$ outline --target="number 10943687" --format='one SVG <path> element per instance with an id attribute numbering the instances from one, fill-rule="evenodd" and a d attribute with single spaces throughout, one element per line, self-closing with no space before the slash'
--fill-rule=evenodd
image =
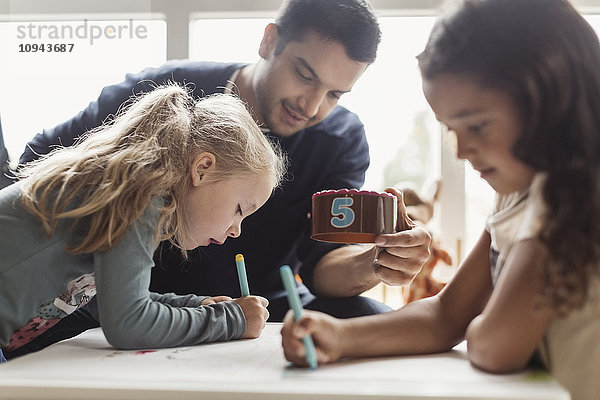
<path id="1" fill-rule="evenodd" d="M 74 43 L 20 43 L 18 46 L 18 52 L 21 53 L 68 53 L 72 52 L 74 47 Z"/>

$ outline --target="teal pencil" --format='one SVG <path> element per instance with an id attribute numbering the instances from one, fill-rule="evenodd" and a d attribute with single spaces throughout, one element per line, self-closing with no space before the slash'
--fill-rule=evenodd
<path id="1" fill-rule="evenodd" d="M 242 254 L 237 254 L 235 258 L 238 276 L 241 292 L 241 296 L 248 296 L 250 295 L 248 283 L 247 278 L 244 258 Z"/>
<path id="2" fill-rule="evenodd" d="M 287 265 L 283 265 L 280 269 L 281 278 L 287 294 L 288 302 L 293 311 L 295 320 L 297 320 L 301 318 L 303 310 L 291 268 Z M 312 370 L 317 369 L 317 360 L 315 347 L 311 336 L 308 335 L 302 338 L 305 349 L 306 356 L 306 360 Z"/>

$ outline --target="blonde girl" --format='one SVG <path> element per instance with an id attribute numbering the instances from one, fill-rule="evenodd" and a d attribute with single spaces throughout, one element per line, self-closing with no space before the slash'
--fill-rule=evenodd
<path id="1" fill-rule="evenodd" d="M 148 291 L 154 251 L 161 240 L 168 239 L 183 252 L 240 235 L 242 220 L 263 205 L 280 182 L 284 171 L 284 159 L 279 150 L 266 139 L 240 100 L 230 95 L 214 95 L 195 101 L 182 86 L 166 85 L 138 97 L 110 123 L 88 134 L 74 146 L 57 150 L 24 168 L 19 182 L 0 191 L 0 231 L 4 232 L 0 245 L 0 347 L 7 356 L 34 340 L 66 316 L 85 305 L 99 322 L 109 342 L 120 349 L 165 347 L 259 336 L 268 316 L 266 298 L 251 296 L 233 300 L 224 296 L 216 297 L 152 293 Z"/>

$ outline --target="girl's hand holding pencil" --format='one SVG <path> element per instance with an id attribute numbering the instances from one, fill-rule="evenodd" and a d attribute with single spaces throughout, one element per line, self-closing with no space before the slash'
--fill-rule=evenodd
<path id="1" fill-rule="evenodd" d="M 266 325 L 266 321 L 269 317 L 269 313 L 267 309 L 268 301 L 265 297 L 249 295 L 232 300 L 241 307 L 246 320 L 246 331 L 242 338 L 258 338 Z"/>
<path id="2" fill-rule="evenodd" d="M 266 298 L 258 296 L 251 296 L 246 271 L 245 261 L 242 253 L 235 256 L 236 267 L 240 285 L 240 290 L 242 297 L 233 301 L 241 306 L 246 319 L 246 331 L 243 338 L 255 338 L 259 336 L 266 325 L 266 321 L 269 317 L 269 313 L 267 309 L 268 301 Z"/>
<path id="3" fill-rule="evenodd" d="M 284 354 L 287 360 L 298 366 L 309 366 L 306 357 L 306 350 L 302 339 L 307 335 L 311 335 L 313 339 L 318 363 L 323 364 L 335 362 L 345 356 L 343 350 L 349 342 L 344 334 L 345 330 L 341 329 L 345 320 L 336 319 L 326 314 L 320 312 L 308 310 L 304 310 L 300 319 L 295 320 L 293 311 L 289 310 L 284 319 L 284 323 L 281 331 Z"/>

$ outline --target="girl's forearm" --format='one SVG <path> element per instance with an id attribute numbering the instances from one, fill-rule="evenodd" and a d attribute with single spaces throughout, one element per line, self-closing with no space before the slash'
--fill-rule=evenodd
<path id="1" fill-rule="evenodd" d="M 410 303 L 396 311 L 377 315 L 340 321 L 343 340 L 340 345 L 345 357 L 417 354 L 447 351 L 464 339 L 466 329 L 470 322 L 481 313 L 487 302 L 492 291 L 489 262 L 489 249 L 491 240 L 489 234 L 484 231 L 476 245 L 457 271 L 452 280 L 435 296 Z"/>
<path id="2" fill-rule="evenodd" d="M 342 352 L 344 357 L 360 357 L 432 353 L 445 351 L 449 350 L 463 339 L 464 329 L 457 327 L 441 314 L 441 309 L 438 299 L 434 297 L 411 303 L 396 311 L 365 317 L 341 320 L 343 334 L 341 340 Z"/>

